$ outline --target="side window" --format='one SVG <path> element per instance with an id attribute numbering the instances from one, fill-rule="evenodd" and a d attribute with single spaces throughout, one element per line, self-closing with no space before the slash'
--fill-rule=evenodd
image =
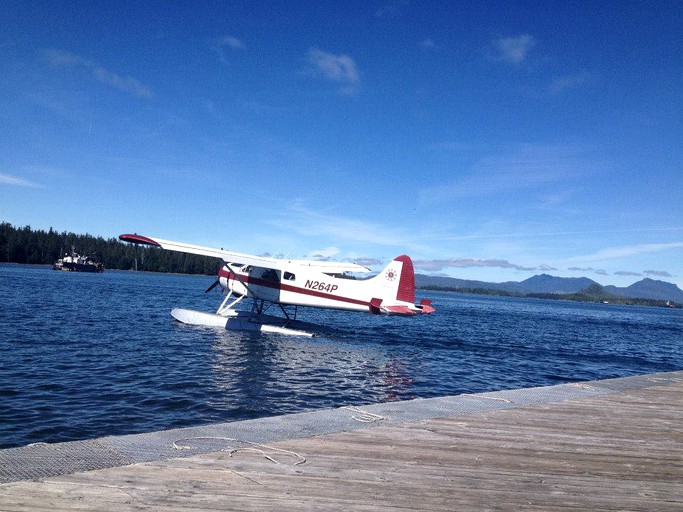
<path id="1" fill-rule="evenodd" d="M 270 281 L 278 282 L 279 280 L 277 272 L 273 269 L 264 269 L 264 270 L 261 276 L 262 279 Z"/>
<path id="2" fill-rule="evenodd" d="M 296 279 L 295 274 L 285 271 L 283 277 L 284 279 L 289 281 L 293 281 Z"/>

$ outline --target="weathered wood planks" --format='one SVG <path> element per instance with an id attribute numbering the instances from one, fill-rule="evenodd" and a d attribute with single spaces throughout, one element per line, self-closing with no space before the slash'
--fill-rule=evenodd
<path id="1" fill-rule="evenodd" d="M 555 511 L 578 510 L 628 510 L 683 511 L 683 380 L 671 384 L 546 404 L 372 428 L 276 443 L 272 447 L 290 450 L 306 458 L 306 464 L 293 466 L 294 456 L 263 449 L 281 464 L 273 463 L 257 451 L 219 452 L 56 477 L 0 485 L 0 511 L 124 510 L 334 510 L 530 510 Z"/>

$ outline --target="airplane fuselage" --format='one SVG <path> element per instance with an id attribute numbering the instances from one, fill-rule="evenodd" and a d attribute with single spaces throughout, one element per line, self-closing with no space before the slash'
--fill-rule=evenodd
<path id="1" fill-rule="evenodd" d="M 422 304 L 418 306 L 414 305 L 414 280 L 412 272 L 412 263 L 408 257 L 399 257 L 390 263 L 380 274 L 368 279 L 356 279 L 352 277 L 328 274 L 302 266 L 294 266 L 288 269 L 277 269 L 243 265 L 225 264 L 219 273 L 219 281 L 222 287 L 229 290 L 234 294 L 286 305 L 306 306 L 353 311 L 378 313 L 413 314 L 429 312 L 429 306 Z M 402 273 L 404 265 L 411 267 Z"/>
<path id="2" fill-rule="evenodd" d="M 292 260 L 253 255 L 133 234 L 122 234 L 119 238 L 125 241 L 186 253 L 221 258 L 224 264 L 219 272 L 218 284 L 230 292 L 216 314 L 227 315 L 236 302 L 227 304 L 231 296 L 246 297 L 259 301 L 283 305 L 304 306 L 396 315 L 411 315 L 435 312 L 430 301 L 424 300 L 415 305 L 415 280 L 412 260 L 406 255 L 399 256 L 393 260 L 378 274 L 371 278 L 357 279 L 347 276 L 345 272 L 366 273 L 371 270 L 357 263 L 308 260 Z"/>

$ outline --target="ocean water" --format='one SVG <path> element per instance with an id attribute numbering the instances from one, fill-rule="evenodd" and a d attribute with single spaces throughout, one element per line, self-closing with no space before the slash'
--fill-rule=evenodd
<path id="1" fill-rule="evenodd" d="M 178 324 L 169 314 L 174 306 L 214 311 L 223 297 L 215 291 L 205 294 L 212 277 L 108 271 L 103 274 L 56 273 L 47 267 L 0 265 L 0 449 L 38 442 L 56 442 L 260 417 L 328 407 L 546 385 L 683 369 L 683 310 L 493 297 L 418 291 L 418 296 L 432 298 L 437 313 L 413 318 L 390 317 L 317 310 L 300 310 L 299 318 L 322 326 L 312 339 L 267 334 L 236 332 Z"/>

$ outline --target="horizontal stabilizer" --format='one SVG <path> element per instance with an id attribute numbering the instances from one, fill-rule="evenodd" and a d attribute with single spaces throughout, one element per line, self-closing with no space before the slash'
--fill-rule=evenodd
<path id="1" fill-rule="evenodd" d="M 418 314 L 407 306 L 401 305 L 396 305 L 394 306 L 388 306 L 380 308 L 386 313 L 389 314 L 410 315 Z"/>
<path id="2" fill-rule="evenodd" d="M 427 314 L 435 312 L 435 308 L 431 305 L 432 301 L 428 299 L 422 299 L 420 302 L 420 308 L 422 313 Z"/>

